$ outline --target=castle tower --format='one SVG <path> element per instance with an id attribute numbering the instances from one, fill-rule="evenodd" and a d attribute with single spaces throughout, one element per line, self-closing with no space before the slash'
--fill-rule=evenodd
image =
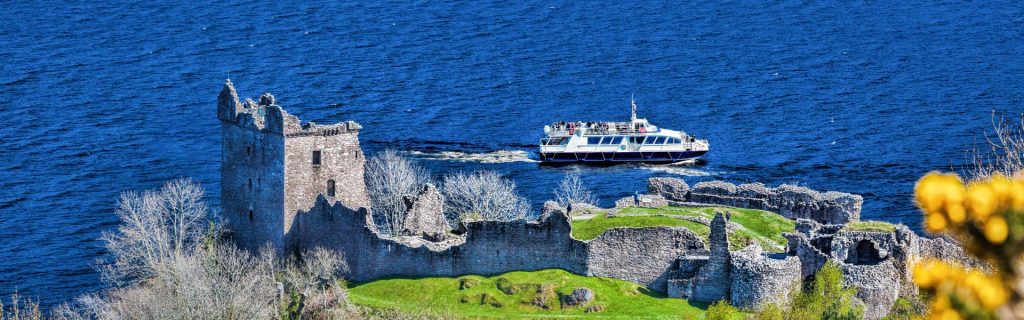
<path id="1" fill-rule="evenodd" d="M 365 159 L 359 145 L 358 133 L 361 128 L 357 123 L 350 121 L 328 125 L 302 124 L 298 118 L 289 114 L 276 104 L 276 99 L 269 93 L 262 94 L 258 103 L 250 99 L 240 102 L 232 83 L 228 80 L 219 94 L 217 115 L 222 125 L 221 202 L 224 216 L 239 246 L 254 251 L 269 243 L 279 255 L 301 247 L 296 215 L 310 210 L 321 195 L 332 203 L 337 202 L 350 209 L 367 208 L 369 204 L 363 175 Z"/>

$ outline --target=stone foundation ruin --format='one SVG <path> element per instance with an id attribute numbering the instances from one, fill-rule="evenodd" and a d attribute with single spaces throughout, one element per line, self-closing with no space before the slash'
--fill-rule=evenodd
<path id="1" fill-rule="evenodd" d="M 766 253 L 756 244 L 735 252 L 728 249 L 729 218 L 719 213 L 709 223 L 711 230 L 708 246 L 692 231 L 681 227 L 614 228 L 587 242 L 572 238 L 570 219 L 559 205 L 548 201 L 537 221 L 476 221 L 462 223 L 457 230 L 450 230 L 443 216 L 443 202 L 436 188 L 428 186 L 414 197 L 406 197 L 409 210 L 402 236 L 392 237 L 380 234 L 372 222 L 363 174 L 365 160 L 357 138 L 361 126 L 352 121 L 329 125 L 304 124 L 280 108 L 271 94 L 241 103 L 229 80 L 218 98 L 218 116 L 222 124 L 221 204 L 238 246 L 255 251 L 268 244 L 280 254 L 292 254 L 308 248 L 322 247 L 339 251 L 348 261 L 351 281 L 363 281 L 388 276 L 454 276 L 556 268 L 587 276 L 602 276 L 631 281 L 671 296 L 710 302 L 726 299 L 738 307 L 754 309 L 771 302 L 783 301 L 793 288 L 808 280 L 829 260 L 838 262 L 848 284 L 858 288 L 858 296 L 867 306 L 867 318 L 876 319 L 886 315 L 898 295 L 917 290 L 910 282 L 910 262 L 926 257 L 970 261 L 951 240 L 921 238 L 904 226 L 898 226 L 895 232 L 849 231 L 842 224 L 859 220 L 863 197 L 842 192 L 818 192 L 804 187 L 785 185 L 773 188 L 760 184 L 733 184 L 721 181 L 701 182 L 692 187 L 675 178 L 650 178 L 647 193 L 640 198 L 643 207 L 711 205 L 758 209 L 775 212 L 797 221 L 797 231 L 789 234 L 786 252 Z M 632 195 L 616 202 L 617 207 L 633 206 Z"/>

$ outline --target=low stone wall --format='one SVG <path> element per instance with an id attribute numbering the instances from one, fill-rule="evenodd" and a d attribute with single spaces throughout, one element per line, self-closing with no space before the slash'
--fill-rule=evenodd
<path id="1" fill-rule="evenodd" d="M 863 198 L 858 195 L 832 191 L 820 192 L 803 187 L 784 184 L 774 189 L 759 183 L 735 185 L 731 183 L 720 181 L 712 181 L 700 182 L 689 188 L 684 181 L 674 178 L 651 178 L 648 182 L 648 190 L 653 194 L 659 195 L 671 201 L 702 203 L 763 210 L 775 212 L 790 219 L 804 218 L 827 224 L 841 224 L 859 220 Z"/>

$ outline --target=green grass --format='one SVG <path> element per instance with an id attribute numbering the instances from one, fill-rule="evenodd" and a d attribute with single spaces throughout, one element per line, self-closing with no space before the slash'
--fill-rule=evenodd
<path id="1" fill-rule="evenodd" d="M 887 222 L 879 221 L 857 221 L 855 222 L 851 222 L 845 225 L 844 228 L 845 230 L 856 231 L 865 231 L 884 232 L 888 232 L 890 233 L 895 232 L 896 228 L 893 224 Z"/>
<path id="2" fill-rule="evenodd" d="M 750 209 L 722 208 L 709 207 L 699 208 L 673 207 L 653 208 L 638 208 L 632 207 L 621 210 L 617 216 L 609 218 L 605 215 L 599 215 L 589 220 L 574 220 L 572 224 L 573 228 L 572 234 L 576 239 L 587 240 L 595 239 L 607 229 L 619 227 L 631 227 L 678 226 L 685 227 L 706 241 L 710 231 L 708 226 L 698 223 L 668 216 L 688 216 L 713 219 L 715 210 L 731 212 L 731 221 L 743 227 L 738 229 L 729 235 L 731 249 L 740 249 L 751 241 L 761 244 L 767 251 L 782 251 L 788 241 L 782 236 L 782 232 L 791 232 L 795 230 L 795 222 L 772 212 Z M 667 216 L 629 216 L 638 214 L 659 214 Z"/>
<path id="3" fill-rule="evenodd" d="M 667 298 L 632 282 L 602 277 L 590 277 L 575 275 L 558 268 L 531 272 L 516 271 L 489 277 L 471 275 L 460 277 L 388 278 L 357 284 L 351 287 L 349 292 L 351 301 L 360 306 L 381 310 L 394 310 L 414 314 L 437 314 L 468 318 L 587 318 L 620 319 L 648 318 L 655 319 L 701 319 L 708 304 L 692 303 L 682 299 Z M 567 294 L 577 287 L 587 287 L 595 292 L 595 300 L 582 307 L 562 307 L 558 301 L 560 296 Z M 596 304 L 604 305 L 605 311 L 596 313 L 584 313 L 585 308 Z M 539 297 L 548 297 L 548 310 L 531 302 Z M 473 286 L 460 290 L 460 280 Z M 543 286 L 547 286 L 547 294 L 537 292 Z"/>
<path id="4" fill-rule="evenodd" d="M 610 218 L 603 214 L 590 219 L 584 220 L 574 220 L 572 223 L 572 234 L 574 238 L 581 240 L 591 240 L 596 238 L 602 234 L 608 229 L 622 227 L 632 227 L 636 228 L 666 226 L 681 226 L 687 228 L 706 240 L 710 232 L 710 227 L 699 223 L 681 219 L 669 217 L 653 216 L 619 216 Z"/>

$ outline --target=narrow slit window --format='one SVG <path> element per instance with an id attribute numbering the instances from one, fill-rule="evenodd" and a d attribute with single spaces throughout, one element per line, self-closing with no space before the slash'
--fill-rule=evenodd
<path id="1" fill-rule="evenodd" d="M 312 165 L 320 165 L 321 163 L 321 151 L 319 150 L 314 150 L 312 154 Z"/>
<path id="2" fill-rule="evenodd" d="M 328 180 L 327 185 L 327 196 L 331 197 L 335 197 L 336 184 L 334 180 Z"/>

